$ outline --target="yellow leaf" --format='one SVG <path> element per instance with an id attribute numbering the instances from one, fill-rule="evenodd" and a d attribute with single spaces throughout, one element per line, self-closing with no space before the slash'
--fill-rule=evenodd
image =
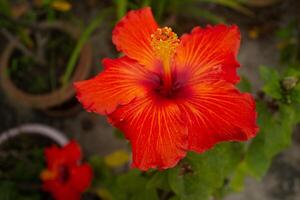
<path id="1" fill-rule="evenodd" d="M 107 155 L 104 159 L 104 161 L 108 166 L 113 167 L 117 167 L 123 165 L 129 161 L 129 157 L 130 157 L 128 153 L 127 152 L 122 150 L 117 150 L 119 151 L 116 151 L 111 154 Z"/>
<path id="2" fill-rule="evenodd" d="M 69 2 L 61 0 L 55 0 L 57 1 L 53 1 L 51 5 L 52 8 L 59 11 L 65 12 L 70 10 L 72 6 Z"/>
<path id="3" fill-rule="evenodd" d="M 100 188 L 96 190 L 97 195 L 100 197 L 102 198 L 100 199 L 107 200 L 111 200 L 113 199 L 112 196 L 108 190 L 104 188 Z"/>

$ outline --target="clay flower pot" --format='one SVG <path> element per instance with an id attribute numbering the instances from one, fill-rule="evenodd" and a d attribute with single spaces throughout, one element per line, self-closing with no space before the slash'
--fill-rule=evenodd
<path id="1" fill-rule="evenodd" d="M 40 197 L 37 199 L 50 199 L 45 197 L 45 194 L 41 193 L 40 175 L 45 166 L 45 149 L 49 148 L 54 145 L 61 147 L 63 147 L 69 143 L 69 140 L 63 132 L 46 125 L 35 123 L 30 124 L 22 124 L 0 133 L 0 149 L 1 153 L 0 157 L 1 163 L 1 186 L 5 185 L 8 183 L 13 187 L 9 187 L 9 193 L 14 195 L 13 199 L 23 198 L 30 199 L 37 197 Z M 1 193 L 0 196 L 4 197 L 6 196 Z M 19 183 L 21 183 L 22 187 L 19 187 Z"/>
<path id="2" fill-rule="evenodd" d="M 75 67 L 72 75 L 68 83 L 65 87 L 61 87 L 54 90 L 48 93 L 42 94 L 31 94 L 20 89 L 14 84 L 10 76 L 6 73 L 9 67 L 10 60 L 14 51 L 16 50 L 16 44 L 10 42 L 6 47 L 0 59 L 0 74 L 1 84 L 4 91 L 12 100 L 30 107 L 45 110 L 61 105 L 75 97 L 74 96 L 75 92 L 72 85 L 73 82 L 86 79 L 90 72 L 92 60 L 92 48 L 90 42 L 86 42 L 81 50 L 79 58 Z M 80 36 L 80 31 L 77 27 L 72 25 L 69 23 L 61 21 L 56 21 L 52 22 L 48 22 L 42 23 L 38 26 L 42 29 L 48 30 L 52 29 L 67 33 L 72 38 L 77 41 Z"/>
<path id="3" fill-rule="evenodd" d="M 12 139 L 18 136 L 25 135 L 38 135 L 47 138 L 51 140 L 55 143 L 61 146 L 63 146 L 69 142 L 68 138 L 61 132 L 60 131 L 46 125 L 40 124 L 34 123 L 36 124 L 24 124 L 19 126 L 0 133 L 0 145 L 4 143 L 10 139 Z"/>

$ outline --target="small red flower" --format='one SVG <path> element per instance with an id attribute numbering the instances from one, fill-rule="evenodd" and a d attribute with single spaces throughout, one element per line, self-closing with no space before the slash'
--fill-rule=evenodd
<path id="1" fill-rule="evenodd" d="M 131 143 L 133 152 L 133 166 L 143 170 L 154 168 L 164 169 L 175 166 L 177 162 L 185 156 L 187 151 L 195 151 L 200 153 L 223 141 L 244 141 L 255 136 L 257 131 L 256 120 L 255 103 L 250 94 L 239 92 L 234 85 L 240 80 L 236 72 L 239 64 L 236 58 L 240 43 L 240 33 L 237 25 L 230 26 L 220 25 L 203 28 L 197 27 L 189 34 L 185 34 L 179 39 L 169 27 L 159 28 L 152 15 L 150 7 L 134 11 L 131 11 L 118 23 L 113 31 L 113 44 L 126 55 L 117 59 L 103 59 L 104 72 L 89 80 L 75 83 L 78 99 L 88 111 L 106 115 L 111 123 L 122 130 Z"/>
<path id="2" fill-rule="evenodd" d="M 80 163 L 81 157 L 81 150 L 79 145 L 74 141 L 72 141 L 63 148 L 58 148 L 57 146 L 53 146 L 45 149 L 45 155 L 47 163 L 47 169 L 43 170 L 41 174 L 41 178 L 43 182 L 42 188 L 46 191 L 51 193 L 56 200 L 80 200 L 81 193 L 85 191 L 90 185 L 92 180 L 93 175 L 91 167 L 87 163 L 83 164 Z"/>

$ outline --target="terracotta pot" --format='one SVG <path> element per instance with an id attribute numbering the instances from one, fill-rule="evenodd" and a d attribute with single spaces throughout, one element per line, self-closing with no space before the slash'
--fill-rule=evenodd
<path id="1" fill-rule="evenodd" d="M 280 2 L 282 0 L 246 0 L 245 3 L 247 5 L 254 7 L 264 7 L 271 6 L 275 4 Z"/>
<path id="2" fill-rule="evenodd" d="M 57 118 L 70 117 L 75 115 L 84 109 L 82 107 L 79 103 L 75 96 L 66 101 L 62 104 L 55 106 L 51 107 L 47 109 L 42 110 L 42 112 L 48 116 Z"/>
<path id="3" fill-rule="evenodd" d="M 79 58 L 78 63 L 74 70 L 73 75 L 70 79 L 69 83 L 64 87 L 59 88 L 49 93 L 43 94 L 30 94 L 16 87 L 12 81 L 10 76 L 6 73 L 9 67 L 9 62 L 12 55 L 17 46 L 13 43 L 9 43 L 6 47 L 0 59 L 0 72 L 1 84 L 4 91 L 12 100 L 30 107 L 34 108 L 43 109 L 48 109 L 60 105 L 74 97 L 75 93 L 72 83 L 76 81 L 83 80 L 87 78 L 90 72 L 92 60 L 92 48 L 90 42 L 86 42 L 82 48 Z M 80 36 L 80 30 L 75 26 L 67 22 L 59 21 L 42 23 L 38 26 L 42 29 L 54 29 L 59 30 L 68 34 L 77 41 Z"/>

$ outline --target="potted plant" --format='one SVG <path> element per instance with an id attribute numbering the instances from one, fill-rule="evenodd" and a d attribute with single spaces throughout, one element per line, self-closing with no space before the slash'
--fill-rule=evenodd
<path id="1" fill-rule="evenodd" d="M 52 4 L 42 6 L 33 5 L 30 7 L 26 4 L 27 10 L 16 17 L 11 6 L 11 12 L 4 14 L 1 23 L 3 23 L 3 27 L 0 32 L 8 41 L 0 58 L 1 69 L 0 70 L 1 84 L 4 91 L 14 101 L 30 107 L 40 109 L 51 115 L 58 116 L 62 114 L 71 114 L 81 109 L 75 100 L 72 84 L 73 81 L 86 79 L 90 72 L 92 59 L 92 48 L 87 36 L 75 25 L 66 20 L 66 13 L 59 12 Z"/>
<path id="2" fill-rule="evenodd" d="M 40 124 L 24 124 L 0 133 L 0 180 L 1 178 L 0 187 L 0 197 L 6 199 L 22 199 L 26 197 L 33 199 L 49 199 L 48 195 L 41 191 L 41 186 L 40 173 L 45 167 L 44 151 L 45 147 L 49 147 L 54 144 L 58 145 L 62 147 L 69 142 L 64 134 L 54 128 Z"/>

